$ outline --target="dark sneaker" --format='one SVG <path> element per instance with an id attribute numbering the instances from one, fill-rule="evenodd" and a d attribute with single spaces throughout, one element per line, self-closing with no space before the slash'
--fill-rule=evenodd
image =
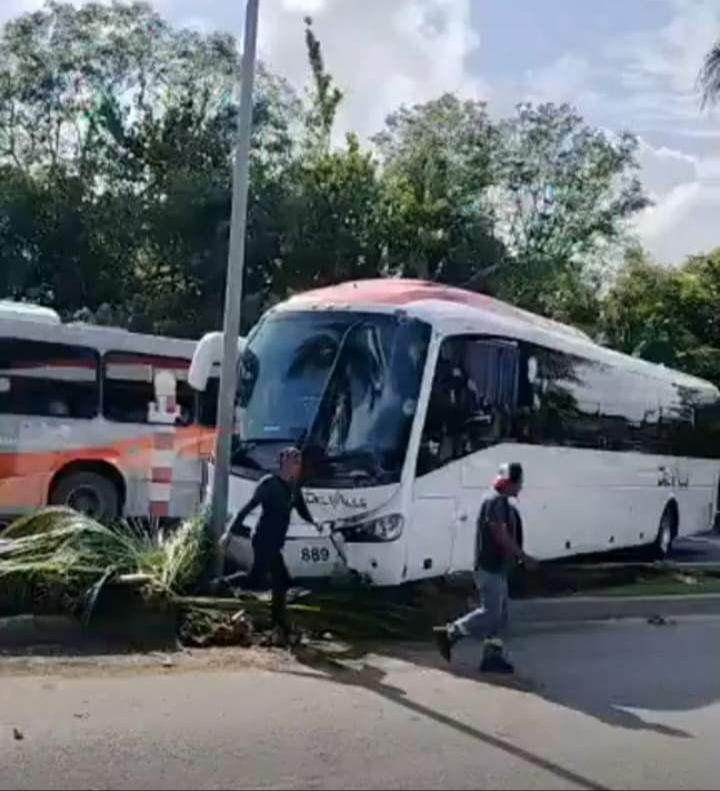
<path id="1" fill-rule="evenodd" d="M 287 628 L 275 627 L 270 637 L 271 646 L 277 648 L 289 648 L 292 643 L 292 637 L 290 632 Z"/>
<path id="2" fill-rule="evenodd" d="M 434 630 L 434 635 L 436 644 L 441 655 L 447 663 L 451 662 L 452 656 L 452 650 L 457 641 L 456 638 L 451 637 L 448 627 L 444 626 L 445 627 L 436 627 Z"/>
<path id="3" fill-rule="evenodd" d="M 514 666 L 501 654 L 492 653 L 484 657 L 480 667 L 480 673 L 504 675 L 512 675 L 516 672 Z"/>

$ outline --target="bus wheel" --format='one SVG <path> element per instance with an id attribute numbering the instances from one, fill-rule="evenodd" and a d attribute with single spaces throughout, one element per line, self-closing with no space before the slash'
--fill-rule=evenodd
<path id="1" fill-rule="evenodd" d="M 120 514 L 120 495 L 114 483 L 107 478 L 97 473 L 80 471 L 69 474 L 58 481 L 53 490 L 50 499 L 51 505 L 64 505 L 99 521 L 111 521 L 118 518 Z"/>
<path id="2" fill-rule="evenodd" d="M 660 559 L 665 559 L 669 554 L 672 548 L 672 545 L 677 535 L 678 519 L 676 508 L 672 504 L 668 504 L 665 508 L 661 518 L 654 547 L 656 557 Z"/>

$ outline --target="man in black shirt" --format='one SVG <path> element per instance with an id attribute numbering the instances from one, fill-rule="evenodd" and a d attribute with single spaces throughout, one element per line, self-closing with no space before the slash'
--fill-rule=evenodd
<path id="1" fill-rule="evenodd" d="M 475 584 L 481 596 L 481 607 L 445 627 L 438 628 L 435 632 L 439 649 L 444 658 L 450 662 L 452 649 L 457 642 L 466 637 L 472 637 L 484 640 L 484 653 L 480 672 L 512 674 L 515 669 L 504 655 L 504 647 L 500 636 L 508 623 L 508 574 L 514 563 L 521 562 L 528 566 L 537 565 L 535 560 L 524 554 L 517 541 L 517 516 L 508 498 L 518 496 L 522 488 L 523 472 L 520 464 L 515 463 L 502 466 L 493 488 L 483 501 L 477 523 L 475 562 Z"/>
<path id="2" fill-rule="evenodd" d="M 260 481 L 251 499 L 238 513 L 221 541 L 226 548 L 234 532 L 240 532 L 247 516 L 259 506 L 263 509 L 253 537 L 254 563 L 248 579 L 248 587 L 258 589 L 266 589 L 269 576 L 272 590 L 272 625 L 280 631 L 286 640 L 288 633 L 287 610 L 287 594 L 291 581 L 282 553 L 290 522 L 291 513 L 294 507 L 303 520 L 310 524 L 315 524 L 302 494 L 299 484 L 302 468 L 301 452 L 295 448 L 286 448 L 280 455 L 279 473 L 267 475 Z"/>

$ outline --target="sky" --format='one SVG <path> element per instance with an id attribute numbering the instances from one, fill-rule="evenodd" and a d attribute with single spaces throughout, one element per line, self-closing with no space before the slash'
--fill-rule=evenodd
<path id="1" fill-rule="evenodd" d="M 592 124 L 611 131 L 630 130 L 640 137 L 641 177 L 655 204 L 636 220 L 636 229 L 644 245 L 658 261 L 671 265 L 680 263 L 686 256 L 720 246 L 720 110 L 701 112 L 696 79 L 703 56 L 720 36 L 720 0 L 458 0 L 261 0 L 260 55 L 270 69 L 285 76 L 300 89 L 308 78 L 303 36 L 303 16 L 312 14 L 328 67 L 347 96 L 339 118 L 339 129 L 353 129 L 367 137 L 380 129 L 386 115 L 403 103 L 423 102 L 450 90 L 466 97 L 487 100 L 492 115 L 509 114 L 518 101 L 570 102 Z M 220 29 L 241 33 L 244 3 L 239 0 L 154 0 L 153 5 L 170 21 L 205 31 Z M 42 6 L 42 0 L 0 0 L 0 20 Z"/>

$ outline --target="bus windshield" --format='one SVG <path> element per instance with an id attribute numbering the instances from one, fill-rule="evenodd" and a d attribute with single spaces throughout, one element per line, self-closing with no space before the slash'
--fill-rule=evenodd
<path id="1" fill-rule="evenodd" d="M 429 325 L 397 315 L 326 311 L 282 313 L 268 316 L 250 337 L 241 361 L 233 458 L 234 466 L 262 472 L 275 468 L 279 450 L 286 445 L 296 445 L 304 451 L 306 484 L 321 486 L 366 486 L 393 483 L 400 479 L 425 364 L 430 334 Z"/>

